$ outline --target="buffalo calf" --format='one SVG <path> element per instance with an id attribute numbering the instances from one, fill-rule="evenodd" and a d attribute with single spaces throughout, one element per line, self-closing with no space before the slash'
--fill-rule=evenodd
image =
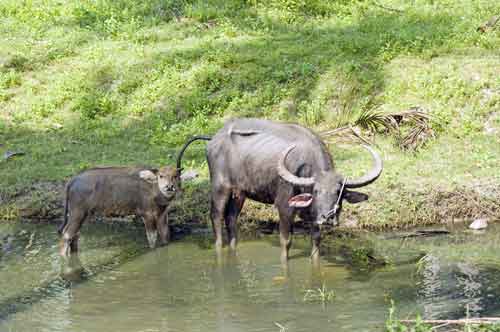
<path id="1" fill-rule="evenodd" d="M 64 222 L 59 228 L 59 232 L 62 236 L 61 247 L 61 255 L 68 256 L 78 251 L 78 240 L 81 227 L 86 218 L 92 215 L 113 216 L 137 215 L 142 217 L 145 225 L 149 247 L 154 248 L 159 237 L 161 244 L 167 244 L 169 237 L 167 206 L 179 190 L 181 179 L 180 172 L 173 167 L 167 166 L 159 169 L 140 167 L 109 167 L 89 169 L 73 177 L 66 185 L 66 192 L 64 218 Z"/>

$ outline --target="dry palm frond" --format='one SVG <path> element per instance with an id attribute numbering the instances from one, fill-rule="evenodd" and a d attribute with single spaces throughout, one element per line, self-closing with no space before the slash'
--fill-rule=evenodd
<path id="1" fill-rule="evenodd" d="M 327 130 L 320 133 L 320 136 L 329 139 L 348 141 L 361 141 L 366 144 L 369 144 L 369 140 L 362 135 L 361 128 L 372 133 L 381 131 L 391 133 L 396 133 L 398 145 L 403 149 L 408 150 L 415 150 L 422 146 L 428 139 L 434 137 L 433 131 L 429 123 L 430 117 L 422 108 L 417 106 L 401 112 L 393 113 L 384 113 L 374 108 L 363 111 L 359 115 L 352 123 L 332 130 Z"/>
<path id="2" fill-rule="evenodd" d="M 320 134 L 321 137 L 325 138 L 327 143 L 331 143 L 333 142 L 337 143 L 341 142 L 346 143 L 351 143 L 355 141 L 359 142 L 360 141 L 366 144 L 370 145 L 371 143 L 367 138 L 363 137 L 359 128 L 350 126 L 346 126 L 322 132 Z"/>
<path id="3" fill-rule="evenodd" d="M 355 125 L 367 130 L 374 132 L 378 132 L 380 127 L 390 130 L 397 129 L 397 123 L 393 119 L 393 118 L 375 109 L 368 109 L 370 110 L 363 111 L 355 121 Z"/>
<path id="4" fill-rule="evenodd" d="M 320 136 L 324 138 L 326 138 L 339 135 L 342 134 L 346 134 L 344 133 L 348 130 L 350 130 L 350 126 L 344 126 L 342 127 L 336 128 L 331 130 L 327 130 L 319 133 Z"/>
<path id="5" fill-rule="evenodd" d="M 424 144 L 430 138 L 434 137 L 434 133 L 429 123 L 430 117 L 421 107 L 413 107 L 408 110 L 402 112 L 389 115 L 395 119 L 398 123 L 398 143 L 401 148 L 407 150 L 416 150 Z M 402 134 L 401 127 L 403 125 L 408 125 L 410 128 L 406 134 Z"/>
<path id="6" fill-rule="evenodd" d="M 386 115 L 392 117 L 398 124 L 406 122 L 417 121 L 426 121 L 430 120 L 430 116 L 420 107 L 418 106 L 414 106 L 416 107 L 412 107 L 405 111 L 394 113 L 393 113 Z"/>
<path id="7" fill-rule="evenodd" d="M 410 130 L 407 134 L 399 139 L 399 145 L 402 149 L 411 150 L 416 150 L 424 144 L 429 138 L 434 137 L 432 129 L 426 124 L 424 125 L 417 125 Z"/>

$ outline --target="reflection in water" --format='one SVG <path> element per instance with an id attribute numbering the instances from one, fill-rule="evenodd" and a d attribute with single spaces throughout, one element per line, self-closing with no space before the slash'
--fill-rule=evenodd
<path id="1" fill-rule="evenodd" d="M 480 272 L 477 267 L 471 265 L 467 263 L 459 263 L 456 265 L 460 274 L 457 274 L 457 280 L 458 288 L 461 289 L 464 298 L 460 301 L 467 307 L 468 313 L 472 316 L 479 316 L 483 310 L 481 303 L 481 290 L 482 286 L 480 278 Z"/>
<path id="2" fill-rule="evenodd" d="M 446 240 L 437 248 L 429 247 L 435 253 L 426 255 L 421 261 L 422 265 L 420 279 L 416 284 L 417 296 L 417 303 L 423 307 L 422 313 L 425 318 L 432 319 L 459 319 L 467 316 L 474 317 L 500 314 L 500 304 L 497 300 L 500 296 L 500 262 L 491 262 L 489 255 L 497 253 L 500 245 L 496 240 L 499 234 L 492 229 L 490 234 L 493 238 L 493 245 L 488 248 L 484 248 L 484 241 L 490 242 L 484 238 L 464 237 L 464 233 L 458 236 L 464 244 L 460 247 L 453 246 L 453 238 L 449 247 Z M 459 257 L 453 257 L 453 253 L 457 249 L 461 251 Z M 481 247 L 484 252 L 479 256 L 474 254 Z"/>
<path id="3" fill-rule="evenodd" d="M 262 240 L 243 241 L 236 252 L 224 249 L 218 258 L 212 247 L 201 245 L 205 240 L 197 238 L 178 241 L 157 250 L 147 250 L 141 230 L 115 229 L 98 224 L 87 228 L 81 257 L 63 263 L 57 252 L 57 239 L 52 229 L 42 225 L 0 225 L 0 237 L 7 245 L 0 258 L 0 331 L 186 331 L 278 331 L 276 322 L 292 331 L 330 330 L 341 331 L 365 331 L 382 330 L 391 298 L 395 300 L 398 310 L 403 316 L 421 313 L 426 318 L 459 318 L 465 316 L 468 306 L 471 316 L 500 314 L 500 264 L 494 260 L 500 245 L 493 228 L 486 239 L 464 234 L 459 242 L 451 238 L 406 240 L 403 244 L 397 240 L 381 240 L 376 236 L 367 239 L 362 245 L 346 251 L 345 243 L 328 251 L 317 269 L 313 267 L 307 254 L 310 250 L 309 237 L 297 238 L 287 270 L 282 267 L 275 235 Z M 323 287 L 335 291 L 335 300 L 327 305 L 303 302 L 305 290 Z M 362 269 L 363 253 L 383 257 L 392 264 L 369 269 Z M 415 264 L 422 252 L 426 252 L 425 257 Z M 492 243 L 488 248 L 483 243 Z"/>
<path id="4" fill-rule="evenodd" d="M 72 282 L 79 282 L 83 281 L 88 273 L 85 270 L 78 255 L 73 255 L 66 258 L 61 258 L 61 272 L 60 274 L 63 279 Z"/>
<path id="5" fill-rule="evenodd" d="M 496 315 L 500 314 L 500 304 L 497 300 L 500 296 L 500 289 L 499 285 L 500 269 L 498 266 L 488 266 L 476 265 L 466 262 L 462 262 L 454 263 L 444 262 L 440 264 L 438 260 L 432 260 L 431 262 L 427 261 L 425 271 L 422 275 L 422 282 L 419 286 L 418 291 L 419 296 L 418 300 L 424 308 L 423 312 L 425 317 L 431 319 L 456 319 L 468 316 L 473 317 Z"/>
<path id="6" fill-rule="evenodd" d="M 438 257 L 431 254 L 424 256 L 421 262 L 423 264 L 422 279 L 418 292 L 422 300 L 423 312 L 424 317 L 435 318 L 435 315 L 441 312 L 443 298 L 440 298 L 442 293 L 442 283 L 440 275 L 441 265 Z M 450 282 L 447 279 L 445 283 Z"/>

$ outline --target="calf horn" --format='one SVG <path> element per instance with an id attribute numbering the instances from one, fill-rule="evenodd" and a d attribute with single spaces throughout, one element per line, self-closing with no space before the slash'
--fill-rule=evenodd
<path id="1" fill-rule="evenodd" d="M 377 152 L 370 147 L 366 145 L 362 145 L 365 149 L 369 151 L 373 159 L 373 166 L 371 170 L 360 178 L 352 180 L 348 179 L 345 183 L 345 187 L 350 188 L 359 188 L 367 185 L 375 181 L 380 175 L 383 169 L 383 163 L 381 158 Z"/>
<path id="2" fill-rule="evenodd" d="M 278 168 L 277 166 L 278 173 L 284 180 L 292 184 L 296 185 L 305 186 L 309 186 L 314 184 L 314 177 L 299 177 L 293 174 L 287 169 L 285 165 L 285 161 L 288 155 L 295 147 L 295 145 L 291 145 L 284 151 L 281 157 L 278 162 Z"/>

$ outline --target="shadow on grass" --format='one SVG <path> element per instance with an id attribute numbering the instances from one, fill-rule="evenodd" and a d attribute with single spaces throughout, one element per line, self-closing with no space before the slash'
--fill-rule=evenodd
<path id="1" fill-rule="evenodd" d="M 220 38 L 198 44 L 190 48 L 173 48 L 165 52 L 156 52 L 148 62 L 153 62 L 150 68 L 170 68 L 180 61 L 190 70 L 202 63 L 210 64 L 212 69 L 195 77 L 194 85 L 174 92 L 165 108 L 150 111 L 124 125 L 124 114 L 118 113 L 110 117 L 81 120 L 58 130 L 37 130 L 21 124 L 7 126 L 0 135 L 0 139 L 8 149 L 26 151 L 25 157 L 2 163 L 0 171 L 2 185 L 6 187 L 43 180 L 47 181 L 65 178 L 87 167 L 99 165 L 163 164 L 173 163 L 178 146 L 192 134 L 213 134 L 227 116 L 248 116 L 295 120 L 300 119 L 302 111 L 312 102 L 320 84 L 331 84 L 330 79 L 346 82 L 354 92 L 348 96 L 355 103 L 377 94 L 384 86 L 383 63 L 392 57 L 400 54 L 409 55 L 429 54 L 444 46 L 453 35 L 456 18 L 448 15 L 420 16 L 379 13 L 351 25 L 331 24 L 317 27 L 307 26 L 291 26 L 274 22 L 272 31 L 265 34 L 232 39 Z M 200 144 L 189 149 L 185 156 L 187 165 L 202 165 L 204 161 L 204 146 Z M 289 97 L 299 108 L 279 114 L 276 104 Z M 233 21 L 243 34 L 249 28 L 240 21 Z M 326 98 L 336 99 L 335 83 Z M 143 86 L 152 82 L 142 81 Z"/>

